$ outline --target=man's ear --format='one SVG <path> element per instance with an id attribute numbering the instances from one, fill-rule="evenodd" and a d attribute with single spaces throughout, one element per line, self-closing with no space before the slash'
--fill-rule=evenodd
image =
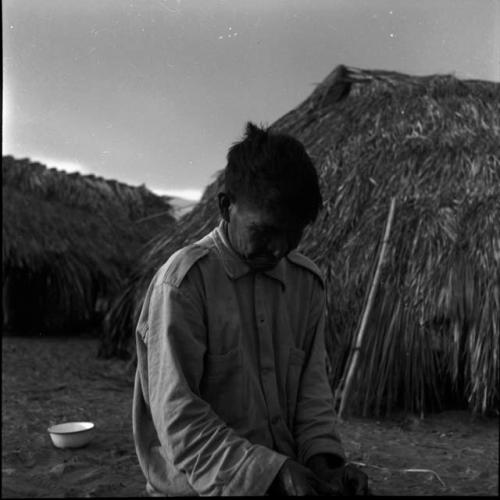
<path id="1" fill-rule="evenodd" d="M 225 193 L 222 192 L 218 194 L 218 203 L 221 216 L 226 222 L 230 221 L 229 209 L 231 202 L 229 196 Z"/>

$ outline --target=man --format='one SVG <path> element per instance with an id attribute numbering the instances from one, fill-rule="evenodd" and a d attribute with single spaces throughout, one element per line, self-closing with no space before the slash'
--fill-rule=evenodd
<path id="1" fill-rule="evenodd" d="M 313 262 L 295 251 L 306 225 L 314 221 L 322 204 L 316 171 L 302 144 L 288 135 L 273 133 L 248 123 L 244 139 L 230 147 L 225 175 L 225 192 L 219 194 L 221 224 L 203 239 L 176 252 L 157 272 L 146 294 L 136 333 L 138 361 L 133 406 L 133 431 L 139 463 L 147 479 L 147 492 L 152 495 L 250 495 L 363 494 L 367 492 L 367 476 L 345 463 L 344 451 L 334 425 L 333 397 L 327 380 L 324 335 L 325 291 L 320 272 Z"/>

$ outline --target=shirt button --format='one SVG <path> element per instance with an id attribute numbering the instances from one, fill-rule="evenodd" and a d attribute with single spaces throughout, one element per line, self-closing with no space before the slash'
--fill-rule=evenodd
<path id="1" fill-rule="evenodd" d="M 280 416 L 276 415 L 277 416 L 272 417 L 271 422 L 272 425 L 277 425 L 280 421 Z"/>

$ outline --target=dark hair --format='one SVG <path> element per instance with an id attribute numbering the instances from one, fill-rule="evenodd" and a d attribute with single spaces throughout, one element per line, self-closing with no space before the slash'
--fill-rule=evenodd
<path id="1" fill-rule="evenodd" d="M 284 210 L 299 221 L 306 224 L 315 220 L 322 205 L 322 200 L 316 171 L 312 161 L 301 142 L 289 135 L 260 128 L 248 121 L 243 139 L 232 145 L 227 154 L 227 165 L 225 171 L 225 184 L 226 192 L 232 201 L 243 199 L 256 202 L 270 210 Z"/>

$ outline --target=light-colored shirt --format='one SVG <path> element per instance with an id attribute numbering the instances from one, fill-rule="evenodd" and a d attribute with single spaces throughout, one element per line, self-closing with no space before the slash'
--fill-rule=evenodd
<path id="1" fill-rule="evenodd" d="M 146 294 L 136 331 L 138 361 L 133 402 L 133 429 L 137 455 L 150 491 L 170 495 L 261 495 L 265 494 L 285 460 L 291 458 L 303 464 L 314 454 L 326 453 L 345 456 L 336 430 L 332 392 L 327 379 L 324 335 L 325 307 L 324 287 L 320 272 L 313 262 L 293 250 L 270 271 L 254 272 L 233 251 L 228 241 L 226 222 L 222 223 L 203 239 L 176 252 L 157 272 Z"/>

